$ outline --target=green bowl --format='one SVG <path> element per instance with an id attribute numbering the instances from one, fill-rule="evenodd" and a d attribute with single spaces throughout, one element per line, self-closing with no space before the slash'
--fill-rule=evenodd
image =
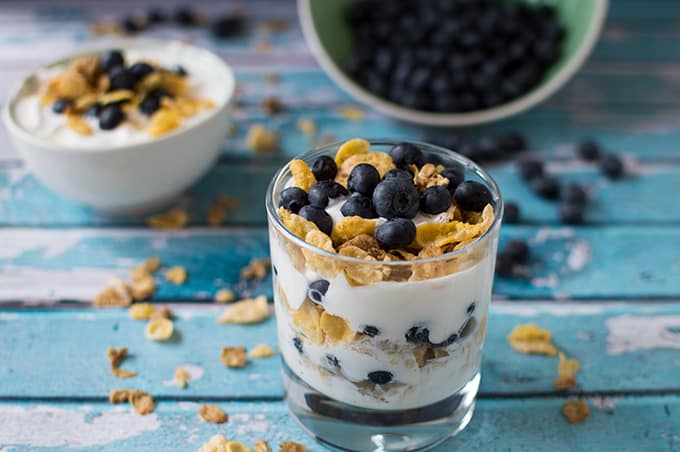
<path id="1" fill-rule="evenodd" d="M 567 32 L 561 57 L 549 70 L 540 84 L 518 98 L 496 107 L 464 113 L 435 113 L 406 108 L 373 94 L 346 75 L 341 68 L 353 46 L 353 36 L 344 18 L 345 8 L 358 0 L 298 0 L 297 5 L 304 35 L 307 42 L 320 65 L 335 82 L 355 99 L 391 117 L 414 123 L 436 126 L 467 126 L 499 120 L 524 111 L 546 99 L 566 83 L 585 61 L 593 47 L 602 28 L 606 14 L 608 0 L 524 0 L 524 3 L 540 3 L 553 5 L 557 9 L 560 20 Z"/>

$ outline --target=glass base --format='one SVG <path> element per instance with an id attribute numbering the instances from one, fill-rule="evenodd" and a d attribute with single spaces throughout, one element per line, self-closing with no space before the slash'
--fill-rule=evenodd
<path id="1" fill-rule="evenodd" d="M 313 389 L 299 378 L 282 359 L 282 372 L 287 404 L 295 419 L 305 431 L 326 446 L 334 450 L 365 452 L 412 451 L 429 449 L 462 431 L 472 418 L 477 393 L 480 381 L 480 374 L 476 373 L 460 390 L 447 398 L 436 403 L 415 409 L 390 411 L 367 409 L 346 404 L 330 398 Z"/>

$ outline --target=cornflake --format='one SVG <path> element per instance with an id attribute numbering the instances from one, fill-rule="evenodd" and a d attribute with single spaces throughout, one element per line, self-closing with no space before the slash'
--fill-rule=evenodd
<path id="1" fill-rule="evenodd" d="M 140 390 L 134 389 L 129 392 L 129 396 L 128 401 L 133 407 L 136 412 L 141 415 L 145 415 L 150 413 L 154 410 L 155 404 L 154 400 L 150 395 L 145 392 Z"/>
<path id="2" fill-rule="evenodd" d="M 151 137 L 159 137 L 171 132 L 180 126 L 181 122 L 181 115 L 176 111 L 163 107 L 153 113 L 150 119 L 150 124 L 146 131 Z"/>
<path id="3" fill-rule="evenodd" d="M 174 373 L 174 381 L 177 386 L 183 389 L 187 386 L 187 382 L 191 379 L 191 376 L 187 370 L 182 367 L 178 367 Z"/>
<path id="4" fill-rule="evenodd" d="M 151 316 L 150 318 L 153 319 L 162 318 L 167 319 L 171 319 L 173 316 L 173 312 L 167 306 L 163 306 L 158 308 L 157 308 Z"/>
<path id="5" fill-rule="evenodd" d="M 234 301 L 236 297 L 235 296 L 234 292 L 229 289 L 225 288 L 218 290 L 214 297 L 214 301 L 218 303 L 229 303 Z"/>
<path id="6" fill-rule="evenodd" d="M 210 208 L 206 220 L 208 225 L 216 227 L 221 225 L 228 211 L 234 208 L 238 203 L 238 201 L 223 194 L 220 194 L 214 204 Z"/>
<path id="7" fill-rule="evenodd" d="M 230 368 L 244 368 L 247 362 L 245 349 L 242 345 L 237 347 L 223 347 L 221 353 L 221 360 L 224 365 Z"/>
<path id="8" fill-rule="evenodd" d="M 332 230 L 331 237 L 335 244 L 341 244 L 350 240 L 360 235 L 364 235 L 373 236 L 375 232 L 376 226 L 375 220 L 367 219 L 357 216 L 348 216 L 335 223 Z"/>
<path id="9" fill-rule="evenodd" d="M 298 187 L 307 192 L 309 191 L 312 186 L 316 183 L 316 179 L 310 168 L 307 163 L 302 160 L 298 159 L 294 159 L 290 164 L 290 168 L 293 178 L 294 186 Z"/>
<path id="10" fill-rule="evenodd" d="M 370 285 L 382 281 L 385 277 L 382 267 L 375 264 L 344 263 L 344 271 L 348 282 L 352 285 Z M 340 255 L 351 257 L 368 261 L 375 261 L 377 260 L 366 251 L 354 246 L 345 246 L 338 251 Z"/>
<path id="11" fill-rule="evenodd" d="M 309 231 L 314 230 L 318 230 L 316 224 L 282 207 L 280 207 L 278 211 L 279 217 L 283 223 L 289 230 L 300 238 L 304 239 Z"/>
<path id="12" fill-rule="evenodd" d="M 482 220 L 475 224 L 468 223 L 455 220 L 448 223 L 427 223 L 419 225 L 416 229 L 416 236 L 412 245 L 417 248 L 421 249 L 430 244 L 434 244 L 438 247 L 444 247 L 455 243 L 475 240 L 486 232 L 493 222 L 494 216 L 493 208 L 489 203 L 484 209 L 480 218 Z"/>
<path id="13" fill-rule="evenodd" d="M 156 272 L 160 266 L 160 261 L 159 257 L 155 256 L 147 259 L 141 262 L 132 272 L 131 278 L 134 280 L 136 275 L 143 276 Z"/>
<path id="14" fill-rule="evenodd" d="M 252 299 L 246 299 L 236 302 L 226 310 L 223 314 L 218 317 L 218 323 L 227 323 L 252 324 L 261 322 L 269 318 L 270 312 L 266 297 L 262 295 Z"/>
<path id="15" fill-rule="evenodd" d="M 267 257 L 262 259 L 252 259 L 247 266 L 241 269 L 241 279 L 254 279 L 261 280 L 265 278 L 267 274 L 269 267 L 271 263 Z"/>
<path id="16" fill-rule="evenodd" d="M 113 375 L 119 378 L 130 378 L 135 376 L 138 374 L 134 371 L 129 371 L 120 369 L 120 365 L 127 355 L 128 351 L 126 347 L 122 347 L 117 349 L 110 346 L 107 350 L 107 356 L 111 367 L 111 371 Z"/>
<path id="17" fill-rule="evenodd" d="M 347 185 L 347 180 L 352 169 L 359 164 L 366 163 L 374 166 L 382 178 L 389 170 L 396 168 L 395 164 L 389 154 L 382 152 L 370 151 L 347 156 L 338 167 L 338 172 L 336 176 L 335 181 L 346 187 Z"/>
<path id="18" fill-rule="evenodd" d="M 313 137 L 316 133 L 316 125 L 313 120 L 304 118 L 300 118 L 297 122 L 297 126 L 298 130 L 308 137 Z"/>
<path id="19" fill-rule="evenodd" d="M 557 356 L 557 350 L 551 342 L 552 334 L 548 331 L 541 328 L 535 324 L 523 324 L 515 327 L 512 332 L 508 335 L 507 339 L 512 348 L 521 353 L 530 354 L 539 354 L 553 356 Z"/>
<path id="20" fill-rule="evenodd" d="M 248 357 L 253 358 L 265 358 L 275 356 L 276 354 L 275 350 L 267 344 L 259 344 L 252 349 L 248 352 Z"/>
<path id="21" fill-rule="evenodd" d="M 271 449 L 268 444 L 264 439 L 260 439 L 255 443 L 255 447 L 254 452 L 271 452 Z"/>
<path id="22" fill-rule="evenodd" d="M 179 229 L 184 227 L 187 225 L 189 218 L 187 211 L 182 208 L 175 208 L 165 213 L 152 216 L 147 219 L 148 225 L 153 228 L 164 229 Z"/>
<path id="23" fill-rule="evenodd" d="M 280 444 L 279 448 L 279 452 L 306 452 L 306 446 L 303 445 L 296 442 L 290 441 L 285 441 Z"/>
<path id="24" fill-rule="evenodd" d="M 558 371 L 558 377 L 554 382 L 554 387 L 557 389 L 564 390 L 572 388 L 576 385 L 575 376 L 580 367 L 579 361 L 575 359 L 567 359 L 561 351 L 559 354 Z"/>
<path id="25" fill-rule="evenodd" d="M 116 389 L 110 391 L 108 399 L 109 403 L 114 404 L 123 403 L 127 403 L 129 399 L 129 391 L 126 389 Z"/>
<path id="26" fill-rule="evenodd" d="M 254 124 L 249 129 L 247 133 L 246 140 L 247 145 L 251 150 L 268 152 L 275 151 L 278 146 L 278 135 L 274 132 L 267 129 L 262 125 L 258 124 Z"/>
<path id="27" fill-rule="evenodd" d="M 221 424 L 228 421 L 228 415 L 218 406 L 214 404 L 204 404 L 199 409 L 199 414 L 205 421 L 217 424 Z"/>
<path id="28" fill-rule="evenodd" d="M 346 320 L 341 317 L 332 315 L 325 311 L 321 315 L 320 324 L 321 329 L 324 333 L 327 340 L 331 342 L 349 342 L 354 338 L 354 334 Z"/>
<path id="29" fill-rule="evenodd" d="M 132 305 L 129 309 L 129 314 L 132 319 L 137 320 L 148 320 L 152 316 L 155 311 L 154 306 L 149 303 L 138 303 Z"/>
<path id="30" fill-rule="evenodd" d="M 200 452 L 251 452 L 251 449 L 242 443 L 234 441 L 228 441 L 224 435 L 219 434 L 213 436 L 207 443 L 203 444 L 199 451 Z"/>
<path id="31" fill-rule="evenodd" d="M 337 152 L 335 157 L 335 161 L 338 167 L 340 167 L 344 161 L 351 156 L 355 155 L 360 154 L 368 153 L 370 148 L 370 143 L 364 139 L 357 138 L 346 141 L 339 148 Z"/>
<path id="32" fill-rule="evenodd" d="M 291 319 L 293 322 L 303 333 L 307 339 L 316 344 L 323 344 L 325 337 L 320 325 L 321 314 L 324 312 L 322 308 L 306 299 L 298 310 L 297 310 L 291 315 Z"/>
<path id="33" fill-rule="evenodd" d="M 584 400 L 571 400 L 569 401 L 565 401 L 563 405 L 561 410 L 563 415 L 569 423 L 574 424 L 580 423 L 584 420 L 589 416 L 590 412 L 587 402 Z"/>
<path id="34" fill-rule="evenodd" d="M 351 121 L 360 121 L 364 119 L 364 112 L 359 107 L 352 105 L 344 105 L 339 108 L 339 112 L 342 117 Z"/>
<path id="35" fill-rule="evenodd" d="M 145 332 L 147 338 L 157 341 L 165 341 L 169 340 L 173 336 L 174 326 L 172 321 L 168 319 L 164 318 L 154 318 L 147 324 Z"/>
<path id="36" fill-rule="evenodd" d="M 145 275 L 135 274 L 133 279 L 133 283 L 131 289 L 133 297 L 136 301 L 141 301 L 150 298 L 155 292 L 156 288 L 156 284 L 154 278 L 149 274 Z"/>
<path id="37" fill-rule="evenodd" d="M 118 278 L 112 278 L 108 285 L 104 290 L 97 294 L 93 300 L 93 305 L 96 307 L 106 307 L 110 306 L 127 307 L 132 303 L 132 296 L 130 287 L 122 280 Z"/>
<path id="38" fill-rule="evenodd" d="M 81 135 L 87 136 L 92 135 L 93 131 L 89 124 L 81 117 L 76 115 L 68 114 L 66 115 L 67 123 L 68 127 L 75 132 Z"/>
<path id="39" fill-rule="evenodd" d="M 312 251 L 302 248 L 302 252 L 309 267 L 313 270 L 325 276 L 331 276 L 335 274 L 337 266 L 335 259 L 324 256 L 314 251 Z M 334 253 L 335 251 L 330 237 L 318 230 L 310 230 L 305 237 L 306 242 L 326 251 Z"/>
<path id="40" fill-rule="evenodd" d="M 187 270 L 183 267 L 177 266 L 171 268 L 166 272 L 164 276 L 166 280 L 175 284 L 180 285 L 184 284 L 187 278 Z"/>

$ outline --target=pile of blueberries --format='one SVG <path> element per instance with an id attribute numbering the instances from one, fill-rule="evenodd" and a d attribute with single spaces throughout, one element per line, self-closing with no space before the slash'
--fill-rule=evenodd
<path id="1" fill-rule="evenodd" d="M 344 65 L 347 74 L 375 94 L 405 107 L 420 110 L 438 112 L 464 112 L 494 107 L 519 97 L 530 90 L 540 82 L 546 72 L 559 58 L 565 33 L 552 6 L 484 0 L 423 0 L 419 1 L 397 0 L 359 0 L 346 11 L 346 19 L 353 32 L 355 45 Z"/>
<path id="2" fill-rule="evenodd" d="M 110 50 L 102 55 L 100 61 L 100 68 L 108 75 L 110 82 L 109 91 L 124 90 L 134 90 L 136 84 L 155 70 L 153 66 L 143 62 L 137 62 L 126 68 L 123 53 L 119 50 Z M 85 112 L 86 116 L 97 117 L 100 130 L 113 130 L 126 119 L 126 115 L 121 106 L 128 100 L 123 100 L 119 102 L 110 103 L 106 105 L 95 104 Z M 172 98 L 172 94 L 162 88 L 155 88 L 146 94 L 138 107 L 141 112 L 149 117 L 160 107 L 161 98 L 165 97 Z M 73 103 L 72 99 L 59 98 L 53 103 L 52 110 L 59 114 L 64 113 Z M 186 70 L 179 65 L 173 72 L 183 77 L 188 75 Z"/>
<path id="3" fill-rule="evenodd" d="M 172 14 L 168 14 L 158 7 L 153 7 L 143 14 L 128 15 L 119 20 L 119 25 L 122 30 L 127 33 L 137 33 L 145 31 L 152 27 L 168 23 L 173 23 L 184 28 L 203 26 L 204 22 L 200 14 L 187 6 L 179 6 Z M 240 14 L 227 14 L 217 18 L 209 24 L 210 30 L 213 36 L 220 39 L 233 37 L 243 34 L 246 29 L 246 18 Z"/>
<path id="4" fill-rule="evenodd" d="M 463 210 L 480 212 L 488 204 L 493 202 L 492 195 L 486 186 L 478 182 L 464 179 L 464 169 L 460 166 L 448 166 L 440 173 L 450 181 L 447 187 L 431 186 L 419 194 L 408 166 L 415 164 L 421 166 L 426 163 L 440 163 L 437 155 L 424 153 L 413 143 L 399 143 L 390 150 L 390 156 L 397 167 L 386 173 L 382 179 L 375 167 L 367 163 L 358 164 L 350 172 L 346 188 L 334 181 L 337 171 L 337 165 L 331 157 L 321 156 L 312 162 L 311 169 L 318 182 L 311 187 L 308 193 L 297 187 L 286 188 L 280 194 L 278 205 L 287 209 L 315 223 L 323 233 L 330 235 L 333 225 L 332 218 L 325 210 L 330 200 L 342 196 L 349 196 L 339 210 L 345 216 L 358 216 L 364 218 L 375 218 L 382 217 L 388 219 L 377 227 L 375 236 L 383 249 L 393 249 L 406 247 L 415 239 L 416 227 L 412 220 L 420 211 L 426 214 L 439 214 L 451 207 L 452 197 Z"/>

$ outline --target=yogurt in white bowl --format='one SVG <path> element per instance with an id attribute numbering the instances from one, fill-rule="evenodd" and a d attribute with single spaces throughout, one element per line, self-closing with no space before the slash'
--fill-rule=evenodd
<path id="1" fill-rule="evenodd" d="M 163 134 L 149 134 L 152 116 L 143 115 L 137 108 L 127 109 L 126 120 L 109 130 L 101 130 L 97 118 L 84 114 L 76 118 L 88 133 L 76 133 L 68 123 L 68 115 L 55 113 L 50 106 L 41 101 L 48 83 L 77 57 L 102 54 L 108 49 L 68 57 L 32 73 L 11 93 L 2 113 L 4 122 L 16 148 L 36 177 L 55 192 L 86 204 L 97 210 L 113 214 L 136 213 L 162 207 L 199 178 L 209 169 L 219 154 L 229 119 L 229 105 L 233 95 L 235 83 L 233 73 L 223 60 L 207 50 L 179 42 L 143 41 L 116 46 L 125 54 L 126 64 L 147 60 L 164 68 L 183 67 L 186 71 L 187 95 L 194 99 L 204 99 L 207 108 L 198 108 L 194 114 L 183 117 L 175 127 Z"/>

